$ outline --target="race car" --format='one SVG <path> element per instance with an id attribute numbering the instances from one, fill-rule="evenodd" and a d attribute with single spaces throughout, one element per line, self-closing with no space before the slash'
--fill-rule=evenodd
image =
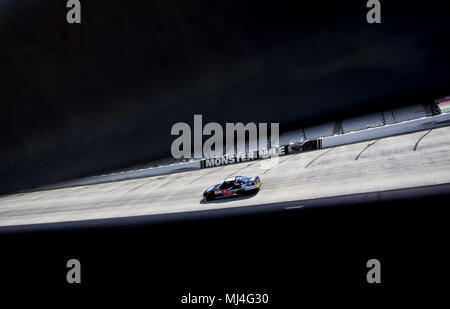
<path id="1" fill-rule="evenodd" d="M 234 176 L 226 179 L 223 183 L 215 185 L 206 190 L 203 194 L 204 198 L 208 201 L 221 198 L 236 196 L 243 196 L 247 194 L 256 192 L 260 189 L 262 182 L 259 176 L 253 177 L 238 176 Z"/>

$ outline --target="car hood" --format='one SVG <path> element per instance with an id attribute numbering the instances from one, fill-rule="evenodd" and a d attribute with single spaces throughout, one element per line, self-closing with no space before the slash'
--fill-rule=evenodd
<path id="1" fill-rule="evenodd" d="M 209 192 L 217 190 L 220 186 L 220 184 L 217 184 L 207 189 L 205 192 Z"/>

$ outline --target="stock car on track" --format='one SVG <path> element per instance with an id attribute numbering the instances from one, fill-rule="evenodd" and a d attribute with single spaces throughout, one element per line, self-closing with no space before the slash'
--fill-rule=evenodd
<path id="1" fill-rule="evenodd" d="M 243 196 L 243 195 L 259 191 L 262 182 L 259 176 L 253 177 L 238 176 L 234 176 L 226 179 L 223 183 L 215 185 L 206 190 L 203 194 L 204 198 L 208 201 L 215 199 L 236 196 Z"/>

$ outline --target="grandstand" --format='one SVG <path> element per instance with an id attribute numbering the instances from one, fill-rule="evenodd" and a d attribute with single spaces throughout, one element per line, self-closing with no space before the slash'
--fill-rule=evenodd
<path id="1" fill-rule="evenodd" d="M 369 128 L 382 126 L 383 125 L 383 121 L 382 114 L 380 113 L 374 113 L 372 114 L 366 115 L 347 119 L 343 120 L 342 123 L 343 133 L 354 132 L 352 131 L 357 131 Z"/>
<path id="2" fill-rule="evenodd" d="M 410 106 L 398 108 L 393 110 L 394 119 L 396 123 L 415 119 L 426 117 L 426 113 L 422 105 L 420 104 L 415 104 Z"/>
<path id="3" fill-rule="evenodd" d="M 445 97 L 440 99 L 436 99 L 434 103 L 428 107 L 429 111 L 428 116 L 426 110 L 427 106 L 419 104 L 394 109 L 346 119 L 339 121 L 335 121 L 311 127 L 285 132 L 280 136 L 278 145 L 287 145 L 294 142 L 309 140 L 363 130 L 370 128 L 379 127 L 385 125 L 392 125 L 401 122 L 411 120 L 443 113 L 450 113 L 450 97 Z M 179 159 L 168 158 L 113 171 L 109 172 L 118 173 L 133 170 L 138 170 L 169 165 L 198 159 Z M 204 158 L 212 158 L 221 156 L 224 154 L 214 150 L 213 152 L 204 154 Z M 256 151 L 257 147 L 250 147 L 248 141 L 246 141 L 245 152 Z"/>
<path id="4" fill-rule="evenodd" d="M 383 116 L 385 124 L 387 125 L 394 124 L 395 122 L 394 115 L 392 110 L 387 110 L 383 112 Z"/>
<path id="5" fill-rule="evenodd" d="M 315 139 L 321 137 L 329 136 L 333 135 L 334 130 L 335 126 L 335 122 L 331 122 L 325 124 L 307 128 L 304 129 L 306 139 Z"/>
<path id="6" fill-rule="evenodd" d="M 319 138 L 352 132 L 393 124 L 400 122 L 421 118 L 427 116 L 424 106 L 421 104 L 416 104 L 411 106 L 394 109 L 346 119 L 342 121 L 336 121 L 302 129 L 298 129 L 281 134 L 279 140 L 279 145 L 286 145 L 295 142 L 307 140 L 311 140 Z M 214 153 L 204 154 L 205 158 L 211 158 L 224 155 L 221 153 L 212 152 Z M 250 149 L 248 142 L 246 140 L 246 151 L 253 151 L 258 149 Z M 450 104 L 448 104 L 449 112 L 450 110 Z M 450 98 L 448 98 L 448 102 L 450 103 Z"/>

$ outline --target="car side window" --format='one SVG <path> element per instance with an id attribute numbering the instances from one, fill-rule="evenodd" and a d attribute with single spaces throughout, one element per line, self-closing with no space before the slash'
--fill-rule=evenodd
<path id="1" fill-rule="evenodd" d="M 231 182 L 224 182 L 220 187 L 221 190 L 226 189 L 230 189 L 233 185 L 233 183 Z"/>

